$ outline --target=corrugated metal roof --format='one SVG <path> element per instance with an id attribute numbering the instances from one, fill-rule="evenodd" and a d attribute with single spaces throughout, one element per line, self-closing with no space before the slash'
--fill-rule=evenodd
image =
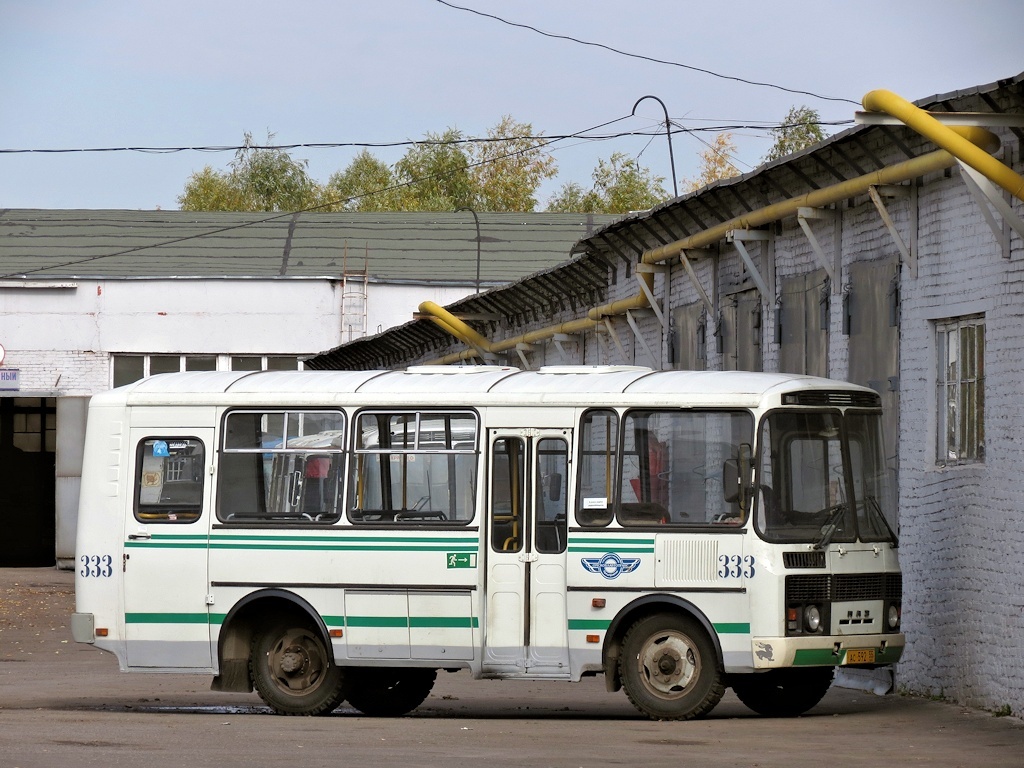
<path id="1" fill-rule="evenodd" d="M 366 272 L 372 281 L 389 282 L 472 284 L 476 278 L 477 230 L 471 213 L 328 213 L 276 214 L 101 210 L 32 210 L 0 209 L 0 277 L 69 278 L 165 278 L 169 277 L 296 278 L 333 277 Z M 480 228 L 480 274 L 484 285 L 503 284 L 567 260 L 574 244 L 617 217 L 588 214 L 478 213 Z"/>

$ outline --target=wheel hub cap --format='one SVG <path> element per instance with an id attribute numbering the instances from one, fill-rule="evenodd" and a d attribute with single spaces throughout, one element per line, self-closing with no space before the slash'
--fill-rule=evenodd
<path id="1" fill-rule="evenodd" d="M 292 674 L 301 670 L 306 665 L 306 658 L 304 653 L 298 648 L 292 647 L 285 651 L 280 658 L 280 668 L 283 673 L 288 674 Z"/>

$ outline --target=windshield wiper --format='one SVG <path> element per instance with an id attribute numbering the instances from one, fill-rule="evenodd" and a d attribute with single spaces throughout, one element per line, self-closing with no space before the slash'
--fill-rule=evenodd
<path id="1" fill-rule="evenodd" d="M 840 524 L 848 511 L 848 505 L 844 502 L 831 507 L 828 511 L 829 515 L 821 529 L 821 536 L 812 548 L 816 550 L 826 548 L 836 533 Z"/>
<path id="2" fill-rule="evenodd" d="M 895 548 L 899 546 L 898 536 L 886 518 L 877 500 L 874 496 L 866 496 L 866 507 L 871 510 L 877 518 L 881 521 L 892 540 L 892 544 Z"/>

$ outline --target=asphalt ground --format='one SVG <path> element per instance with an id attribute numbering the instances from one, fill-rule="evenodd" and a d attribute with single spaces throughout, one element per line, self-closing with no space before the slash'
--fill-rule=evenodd
<path id="1" fill-rule="evenodd" d="M 802 717 L 788 719 L 760 718 L 745 708 L 730 692 L 708 718 L 691 722 L 651 722 L 637 713 L 622 693 L 606 693 L 600 677 L 576 684 L 472 680 L 467 673 L 441 674 L 430 698 L 409 716 L 395 719 L 368 718 L 344 706 L 328 717 L 301 718 L 273 716 L 256 695 L 211 692 L 208 676 L 120 673 L 112 656 L 71 640 L 70 615 L 74 608 L 73 573 L 48 569 L 0 569 L 0 768 L 143 766 L 147 768 L 307 765 L 491 767 L 514 766 L 744 766 L 797 768 L 804 766 L 1024 766 L 1024 721 L 943 702 L 902 695 L 884 696 L 834 687 L 819 705 Z"/>

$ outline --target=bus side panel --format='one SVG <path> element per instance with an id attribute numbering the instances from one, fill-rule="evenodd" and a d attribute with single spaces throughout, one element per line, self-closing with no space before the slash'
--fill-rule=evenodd
<path id="1" fill-rule="evenodd" d="M 271 588 L 292 592 L 313 607 L 329 630 L 342 631 L 333 641 L 335 657 L 339 663 L 370 663 L 374 660 L 433 660 L 443 666 L 448 660 L 472 661 L 479 646 L 479 571 L 477 567 L 478 533 L 470 530 L 432 531 L 403 528 L 392 530 L 363 530 L 344 523 L 332 527 L 306 530 L 293 526 L 279 530 L 218 527 L 211 535 L 210 568 L 216 615 L 225 616 L 239 599 L 258 590 Z"/>
<path id="2" fill-rule="evenodd" d="M 127 436 L 127 411 L 122 404 L 101 404 L 96 397 L 90 407 L 85 445 L 77 527 L 75 591 L 76 595 L 76 611 L 74 640 L 93 644 L 115 654 L 123 671 L 127 668 L 123 636 L 123 516 L 127 507 L 125 473 L 124 442 Z"/>

